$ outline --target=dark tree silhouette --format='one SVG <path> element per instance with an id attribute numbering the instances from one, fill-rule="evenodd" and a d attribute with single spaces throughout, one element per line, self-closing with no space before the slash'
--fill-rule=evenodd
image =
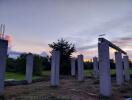
<path id="1" fill-rule="evenodd" d="M 13 72 L 14 71 L 20 73 L 25 73 L 26 69 L 26 60 L 27 54 L 25 53 L 23 54 L 21 54 L 20 57 L 16 58 L 18 59 L 14 59 L 8 58 L 7 61 L 7 71 L 12 71 Z M 43 70 L 48 69 L 50 69 L 50 62 L 49 62 L 47 57 L 42 57 L 38 55 L 34 54 L 33 53 L 34 58 L 33 65 L 33 75 L 41 75 Z"/>
<path id="2" fill-rule="evenodd" d="M 58 49 L 60 52 L 60 74 L 65 75 L 69 75 L 70 73 L 71 68 L 70 67 L 70 61 L 71 55 L 74 51 L 75 53 L 75 48 L 74 44 L 70 43 L 62 38 L 61 39 L 56 42 L 57 43 L 53 42 L 52 44 L 49 44 L 49 47 L 52 48 L 51 55 L 54 49 L 55 50 L 57 51 Z"/>

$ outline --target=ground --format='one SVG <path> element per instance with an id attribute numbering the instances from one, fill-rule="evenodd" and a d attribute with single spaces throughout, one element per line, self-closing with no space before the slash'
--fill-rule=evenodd
<path id="1" fill-rule="evenodd" d="M 47 80 L 40 82 L 33 83 L 28 85 L 11 86 L 7 86 L 5 90 L 5 100 L 125 100 L 125 98 L 132 97 L 132 81 L 128 82 L 127 82 L 121 87 L 117 86 L 115 80 L 116 79 L 112 79 L 112 90 L 113 94 L 112 94 L 111 98 L 109 98 L 103 97 L 99 95 L 99 84 L 98 80 L 94 80 L 96 79 L 90 77 L 86 77 L 84 82 L 78 82 L 74 77 L 62 76 L 60 82 L 60 86 L 58 87 L 51 87 L 50 84 L 50 80 L 49 82 L 50 77 L 47 77 Z"/>

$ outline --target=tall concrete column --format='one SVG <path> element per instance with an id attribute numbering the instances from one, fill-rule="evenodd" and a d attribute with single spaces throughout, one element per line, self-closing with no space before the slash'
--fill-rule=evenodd
<path id="1" fill-rule="evenodd" d="M 100 85 L 99 83 L 100 89 L 100 94 L 104 96 L 108 96 L 108 97 L 112 95 L 112 90 L 111 81 L 110 68 L 109 53 L 109 47 L 107 43 L 105 42 L 101 42 L 103 43 L 99 43 L 98 46 L 99 60 L 99 75 Z"/>
<path id="2" fill-rule="evenodd" d="M 124 66 L 124 70 L 125 80 L 128 81 L 130 80 L 130 76 L 129 67 L 129 60 L 128 56 L 124 56 L 123 58 Z"/>
<path id="3" fill-rule="evenodd" d="M 32 83 L 32 79 L 33 69 L 33 55 L 32 54 L 28 54 L 26 60 L 26 79 L 28 83 Z"/>
<path id="4" fill-rule="evenodd" d="M 95 78 L 98 78 L 99 71 L 98 68 L 98 62 L 97 57 L 94 57 L 93 60 L 93 74 Z"/>
<path id="5" fill-rule="evenodd" d="M 83 81 L 84 79 L 84 66 L 83 59 L 83 55 L 78 55 L 78 79 L 79 81 Z"/>
<path id="6" fill-rule="evenodd" d="M 74 76 L 75 76 L 75 61 L 76 59 L 75 58 L 71 58 L 71 75 Z"/>
<path id="7" fill-rule="evenodd" d="M 122 58 L 121 52 L 115 52 L 115 58 L 116 72 L 116 79 L 117 85 L 122 85 L 124 81 L 123 71 L 123 67 Z"/>
<path id="8" fill-rule="evenodd" d="M 60 51 L 53 51 L 51 65 L 51 86 L 59 86 L 59 76 L 60 62 Z"/>
<path id="9" fill-rule="evenodd" d="M 0 96 L 4 95 L 4 85 L 5 75 L 6 65 L 7 51 L 8 45 L 8 41 L 0 39 Z"/>

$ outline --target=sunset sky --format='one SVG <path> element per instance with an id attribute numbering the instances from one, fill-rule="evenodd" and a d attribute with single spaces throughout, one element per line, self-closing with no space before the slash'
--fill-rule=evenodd
<path id="1" fill-rule="evenodd" d="M 12 41 L 11 46 L 12 44 L 12 51 L 26 52 L 39 53 L 45 52 L 49 54 L 49 50 L 48 44 L 57 41 L 57 39 L 63 38 L 75 44 L 77 50 L 76 54 L 84 54 L 84 58 L 91 58 L 98 55 L 97 46 L 98 38 L 100 34 L 106 34 L 106 38 L 114 43 L 120 47 L 124 50 L 128 52 L 128 54 L 132 59 L 132 0 L 0 0 L 0 24 L 6 24 L 6 33 Z M 111 57 L 113 57 L 113 51 L 115 50 L 111 50 Z"/>

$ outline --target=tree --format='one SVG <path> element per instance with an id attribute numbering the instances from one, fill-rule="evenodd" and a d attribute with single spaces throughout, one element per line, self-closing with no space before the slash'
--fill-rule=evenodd
<path id="1" fill-rule="evenodd" d="M 115 69 L 115 64 L 114 59 L 110 59 L 110 67 L 113 69 Z"/>
<path id="2" fill-rule="evenodd" d="M 39 56 L 40 55 L 33 54 L 34 58 L 33 63 L 33 75 L 41 75 L 43 70 L 42 70 L 44 65 L 45 66 L 48 67 L 44 64 L 46 63 L 43 63 L 43 60 L 47 59 L 47 58 Z M 20 57 L 19 56 L 16 60 L 17 72 L 21 73 L 25 73 L 26 71 L 26 60 L 27 54 L 21 54 Z M 47 61 L 47 63 L 48 63 L 48 62 Z"/>
<path id="3" fill-rule="evenodd" d="M 25 73 L 26 67 L 26 58 L 27 54 L 25 53 L 21 54 L 16 60 L 16 68 L 17 72 L 22 73 L 26 74 Z"/>
<path id="4" fill-rule="evenodd" d="M 60 74 L 65 75 L 69 75 L 70 73 L 71 68 L 70 67 L 70 60 L 72 53 L 76 51 L 75 48 L 74 44 L 70 43 L 62 38 L 61 39 L 56 42 L 57 43 L 53 42 L 52 44 L 49 44 L 49 47 L 52 48 L 51 55 L 53 51 L 53 50 L 60 51 Z"/>
<path id="5" fill-rule="evenodd" d="M 7 61 L 6 66 L 6 71 L 9 72 L 16 72 L 16 59 L 8 57 L 7 56 L 7 60 L 5 61 Z"/>

